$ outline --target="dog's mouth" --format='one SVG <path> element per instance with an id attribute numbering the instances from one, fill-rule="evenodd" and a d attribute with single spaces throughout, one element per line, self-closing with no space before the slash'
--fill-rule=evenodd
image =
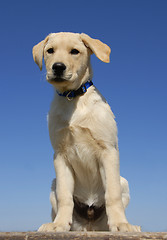
<path id="1" fill-rule="evenodd" d="M 68 81 L 67 80 L 63 78 L 57 77 L 50 79 L 47 80 L 51 83 L 60 83 Z"/>

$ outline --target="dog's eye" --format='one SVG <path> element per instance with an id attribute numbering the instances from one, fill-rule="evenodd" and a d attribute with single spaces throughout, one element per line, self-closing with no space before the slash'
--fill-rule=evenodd
<path id="1" fill-rule="evenodd" d="M 50 54 L 54 53 L 54 49 L 52 48 L 50 48 L 46 51 Z"/>
<path id="2" fill-rule="evenodd" d="M 76 49 L 72 49 L 70 53 L 73 55 L 75 55 L 79 54 L 79 51 Z"/>

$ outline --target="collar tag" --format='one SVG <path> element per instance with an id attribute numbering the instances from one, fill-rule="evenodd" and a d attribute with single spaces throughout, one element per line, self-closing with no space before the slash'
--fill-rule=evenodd
<path id="1" fill-rule="evenodd" d="M 74 97 L 70 97 L 71 91 L 69 91 L 67 95 L 66 96 L 66 97 L 68 101 L 72 101 Z"/>

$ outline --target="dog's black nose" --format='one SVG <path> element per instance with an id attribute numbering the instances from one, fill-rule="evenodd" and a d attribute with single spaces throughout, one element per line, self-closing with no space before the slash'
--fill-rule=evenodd
<path id="1" fill-rule="evenodd" d="M 61 75 L 62 77 L 64 70 L 65 72 L 66 67 L 64 63 L 58 62 L 57 62 L 53 64 L 52 69 L 55 75 L 60 77 Z"/>

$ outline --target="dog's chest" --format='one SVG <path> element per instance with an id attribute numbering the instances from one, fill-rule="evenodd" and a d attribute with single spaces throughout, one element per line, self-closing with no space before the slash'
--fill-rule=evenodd
<path id="1" fill-rule="evenodd" d="M 95 169 L 97 163 L 96 161 L 97 157 L 96 156 L 99 151 L 100 148 L 102 148 L 102 143 L 96 139 L 94 137 L 91 131 L 88 127 L 84 127 L 79 125 L 68 125 L 58 129 L 53 127 L 49 130 L 51 131 L 50 135 L 52 144 L 56 153 L 60 153 L 64 155 L 64 153 L 67 157 L 71 165 L 78 165 L 78 163 L 81 165 L 87 166 L 88 168 Z"/>
<path id="2" fill-rule="evenodd" d="M 93 134 L 93 129 L 96 133 L 98 130 L 98 126 L 94 127 L 94 117 L 96 120 L 96 114 L 93 114 L 89 106 L 78 107 L 79 104 L 75 104 L 75 102 L 66 102 L 59 104 L 55 101 L 53 101 L 49 115 L 49 132 L 52 145 L 55 151 L 67 151 L 69 148 L 80 152 L 81 155 L 85 148 L 85 147 L 92 148 L 96 148 L 98 144 Z"/>

